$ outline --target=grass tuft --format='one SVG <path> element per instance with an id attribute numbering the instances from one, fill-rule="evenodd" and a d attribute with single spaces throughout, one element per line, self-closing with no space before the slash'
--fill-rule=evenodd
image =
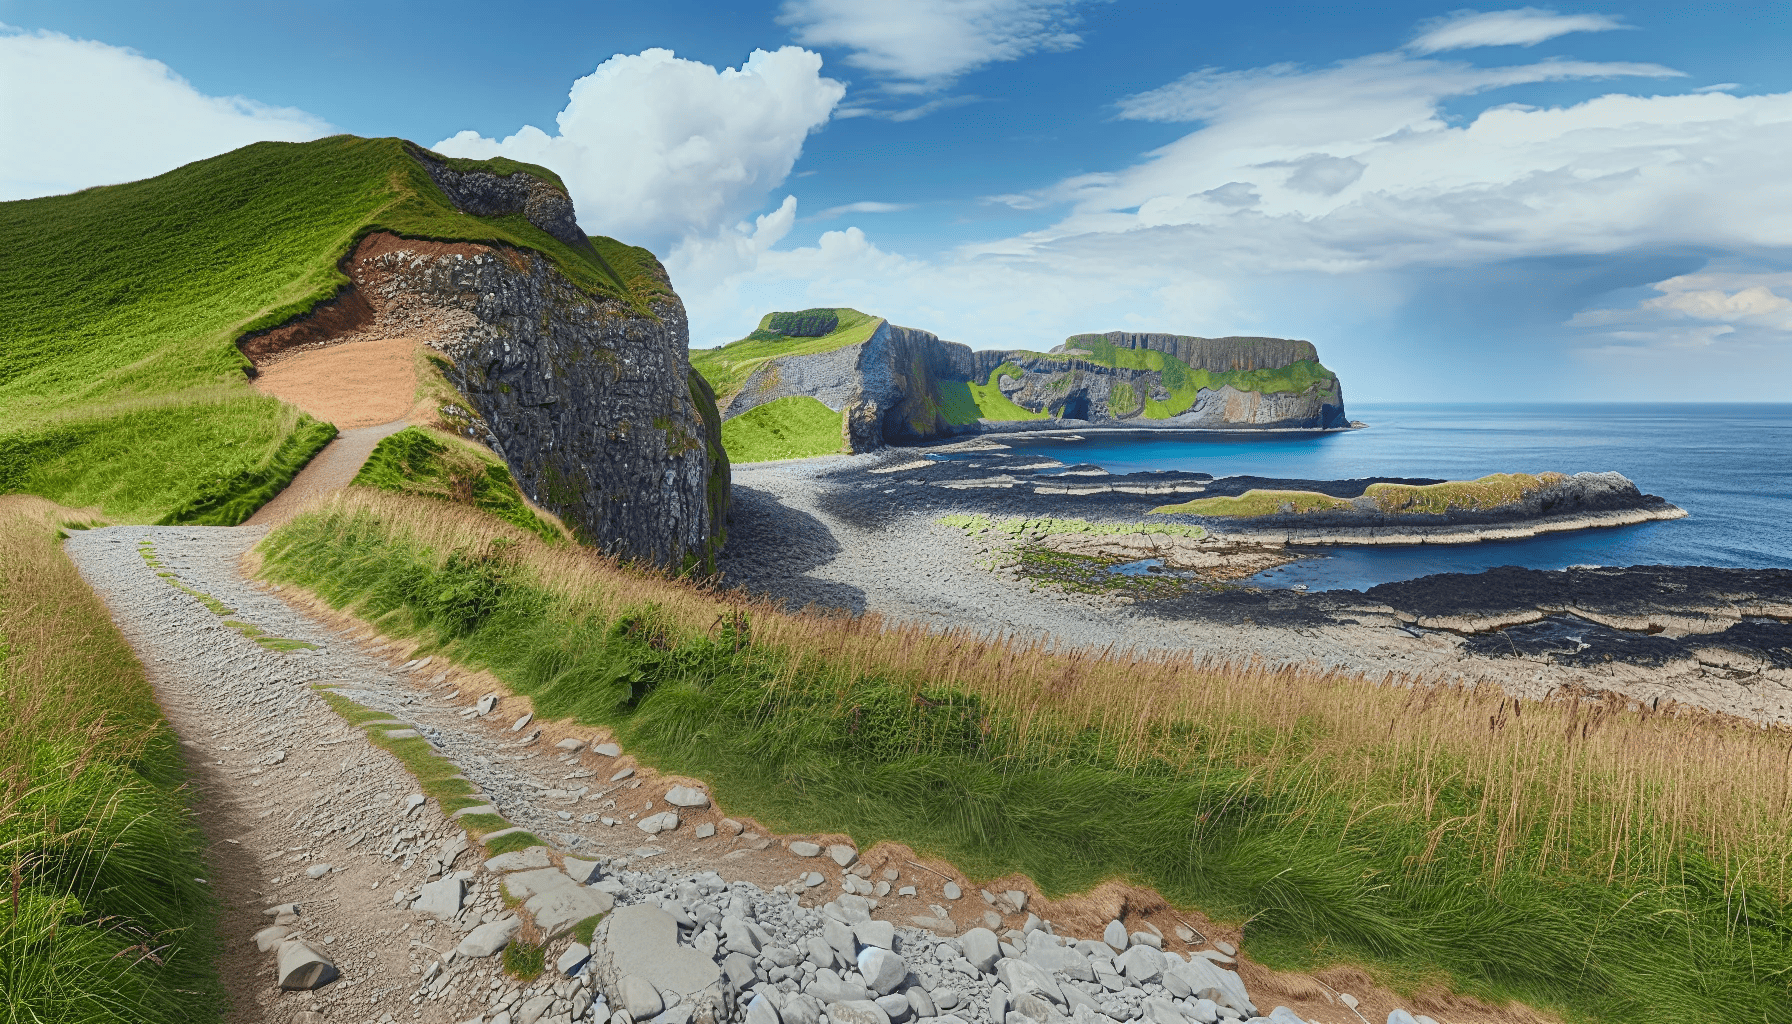
<path id="1" fill-rule="evenodd" d="M 502 951 L 503 971 L 524 984 L 534 981 L 545 971 L 545 949 L 544 945 L 518 939 L 508 944 Z"/>

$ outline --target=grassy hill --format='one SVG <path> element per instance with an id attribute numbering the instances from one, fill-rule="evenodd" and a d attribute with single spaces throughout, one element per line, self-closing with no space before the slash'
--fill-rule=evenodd
<path id="1" fill-rule="evenodd" d="M 843 416 L 811 396 L 795 395 L 772 401 L 726 421 L 722 426 L 723 443 L 730 462 L 736 464 L 809 457 L 840 452 L 843 447 L 842 432 Z"/>
<path id="2" fill-rule="evenodd" d="M 1218 372 L 1192 368 L 1175 356 L 1151 349 L 1135 349 L 1117 346 L 1097 335 L 1078 335 L 1066 341 L 1080 351 L 1075 358 L 1113 368 L 1158 371 L 1170 397 L 1163 401 L 1145 396 L 1143 414 L 1147 419 L 1165 419 L 1185 412 L 1194 405 L 1200 390 L 1216 390 L 1229 385 L 1242 392 L 1277 393 L 1301 392 L 1317 384 L 1326 391 L 1335 390 L 1335 375 L 1316 360 L 1300 360 L 1280 368 Z M 1048 358 L 1065 358 L 1066 354 L 1054 354 Z"/>
<path id="3" fill-rule="evenodd" d="M 691 365 L 709 381 L 723 405 L 739 391 L 749 377 L 767 360 L 782 356 L 816 354 L 865 342 L 885 320 L 850 308 L 819 308 L 800 312 L 804 314 L 832 314 L 838 321 L 833 329 L 819 336 L 786 335 L 772 328 L 773 320 L 794 314 L 771 313 L 762 318 L 757 329 L 741 340 L 712 349 L 693 349 L 690 353 Z"/>
<path id="4" fill-rule="evenodd" d="M 569 247 L 516 214 L 488 219 L 461 213 L 441 194 L 403 139 L 339 136 L 308 143 L 259 143 L 137 182 L 0 205 L 0 233 L 9 243 L 0 295 L 0 491 L 28 490 L 69 505 L 97 502 L 115 517 L 154 521 L 201 500 L 213 507 L 242 503 L 243 494 L 278 489 L 328 437 L 328 432 L 248 387 L 235 339 L 307 311 L 349 282 L 336 265 L 363 236 L 381 230 L 409 237 L 509 245 L 543 253 L 586 292 L 642 308 L 667 287 L 650 255 L 609 239 L 594 238 L 592 249 Z M 520 170 L 559 184 L 547 169 L 508 161 L 447 160 L 449 166 L 507 175 Z M 120 473 L 131 477 L 128 486 L 103 482 Z"/>

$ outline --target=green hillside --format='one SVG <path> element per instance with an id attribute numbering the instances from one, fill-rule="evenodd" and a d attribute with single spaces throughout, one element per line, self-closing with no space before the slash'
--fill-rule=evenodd
<path id="1" fill-rule="evenodd" d="M 170 465 L 145 456 L 145 443 L 164 451 L 206 450 L 208 482 L 253 476 L 258 491 L 276 492 L 285 480 L 267 480 L 267 468 L 291 461 L 294 434 L 315 429 L 247 386 L 236 338 L 303 313 L 348 282 L 336 265 L 367 233 L 383 230 L 409 237 L 504 244 L 542 252 L 586 292 L 642 307 L 665 283 L 650 255 L 607 239 L 593 239 L 593 248 L 567 246 L 516 215 L 483 219 L 458 212 L 437 188 L 405 140 L 338 136 L 310 143 L 259 143 L 149 179 L 54 197 L 0 203 L 0 233 L 9 244 L 0 292 L 0 488 L 32 490 L 65 504 L 98 500 L 112 515 L 156 520 L 194 502 L 205 482 L 175 466 L 155 480 L 141 478 L 143 464 Z M 457 169 L 485 168 L 503 176 L 521 170 L 558 183 L 547 169 L 505 161 L 452 161 Z M 107 494 L 93 482 L 135 466 L 139 477 L 126 496 Z M 78 427 L 84 454 L 69 456 L 54 440 Z M 230 418 L 229 443 L 220 443 L 212 416 Z M 145 404 L 160 410 L 154 432 L 143 429 Z M 60 468 L 41 464 L 52 456 L 63 459 Z"/>
<path id="2" fill-rule="evenodd" d="M 1144 400 L 1143 417 L 1153 419 L 1169 418 L 1186 411 L 1194 405 L 1199 392 L 1204 389 L 1216 391 L 1228 385 L 1243 392 L 1275 393 L 1301 392 L 1316 384 L 1330 391 L 1336 376 L 1316 360 L 1302 360 L 1281 368 L 1217 372 L 1192 368 L 1175 356 L 1151 349 L 1135 349 L 1117 346 L 1099 336 L 1081 335 L 1067 341 L 1090 354 L 1073 357 L 1111 368 L 1158 371 L 1169 399 L 1162 402 L 1148 396 Z M 1061 354 L 1054 354 L 1048 358 L 1068 358 Z"/>
<path id="3" fill-rule="evenodd" d="M 734 464 L 801 458 L 841 452 L 843 445 L 842 434 L 843 416 L 812 397 L 795 394 L 756 407 L 723 423 L 721 437 L 730 462 Z"/>
<path id="4" fill-rule="evenodd" d="M 757 329 L 742 340 L 712 349 L 692 349 L 689 362 L 712 384 L 720 401 L 724 403 L 740 390 L 750 376 L 767 360 L 782 356 L 815 354 L 865 342 L 884 320 L 849 308 L 819 308 L 795 313 L 771 313 L 762 318 Z M 791 318 L 800 324 L 815 314 L 832 314 L 838 321 L 833 329 L 819 336 L 786 335 L 772 329 L 773 319 Z"/>

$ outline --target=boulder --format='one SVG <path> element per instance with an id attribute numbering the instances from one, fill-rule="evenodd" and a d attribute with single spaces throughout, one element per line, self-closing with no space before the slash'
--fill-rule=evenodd
<path id="1" fill-rule="evenodd" d="M 1024 960 L 1005 958 L 996 964 L 996 976 L 1007 988 L 1010 993 L 1016 996 L 1030 992 L 1037 993 L 1057 1004 L 1065 1004 L 1065 998 L 1061 988 L 1050 975 Z"/>
<path id="2" fill-rule="evenodd" d="M 700 789 L 686 786 L 676 786 L 669 790 L 665 797 L 666 802 L 674 807 L 689 808 L 707 808 L 710 803 L 707 793 Z"/>
<path id="3" fill-rule="evenodd" d="M 849 1001 L 829 1003 L 826 1009 L 832 1024 L 891 1024 L 888 1014 L 874 1002 L 867 1000 L 853 1000 Z"/>
<path id="4" fill-rule="evenodd" d="M 895 932 L 894 925 L 888 921 L 868 920 L 854 925 L 852 929 L 854 937 L 860 945 L 878 947 L 888 950 L 894 949 Z"/>
<path id="5" fill-rule="evenodd" d="M 903 985 L 909 973 L 908 965 L 903 958 L 891 950 L 875 946 L 869 946 L 860 952 L 857 959 L 860 974 L 864 977 L 866 985 L 880 995 L 888 995 Z"/>
<path id="6" fill-rule="evenodd" d="M 1118 920 L 1111 920 L 1103 932 L 1103 941 L 1117 952 L 1124 952 L 1131 945 L 1128 933 L 1123 923 Z"/>
<path id="7" fill-rule="evenodd" d="M 450 877 L 426 883 L 420 889 L 418 898 L 410 907 L 415 912 L 429 915 L 441 920 L 449 920 L 461 911 L 466 884 L 460 878 Z"/>
<path id="8" fill-rule="evenodd" d="M 997 936 L 987 928 L 974 928 L 961 935 L 960 946 L 964 958 L 981 972 L 987 974 L 992 972 L 1001 955 Z"/>
<path id="9" fill-rule="evenodd" d="M 546 848 L 542 846 L 533 846 L 522 850 L 501 854 L 488 858 L 483 865 L 486 870 L 494 872 L 510 872 L 530 869 L 547 868 L 551 866 Z"/>
<path id="10" fill-rule="evenodd" d="M 563 974 L 570 977 L 578 974 L 587 964 L 591 957 L 590 947 L 574 942 L 556 959 L 556 968 Z"/>
<path id="11" fill-rule="evenodd" d="M 658 989 L 645 979 L 634 975 L 621 977 L 613 998 L 620 1008 L 636 1020 L 644 1021 L 658 1015 L 664 1008 L 663 999 Z"/>
<path id="12" fill-rule="evenodd" d="M 651 985 L 659 993 L 668 993 L 674 1003 L 689 1003 L 699 1024 L 707 1024 L 722 1017 L 721 972 L 715 961 L 693 948 L 679 944 L 677 923 L 672 916 L 655 906 L 640 903 L 614 910 L 600 923 L 593 941 L 594 953 L 589 971 L 597 988 L 607 996 L 611 1004 L 626 1007 L 621 995 L 622 979 L 633 976 Z"/>

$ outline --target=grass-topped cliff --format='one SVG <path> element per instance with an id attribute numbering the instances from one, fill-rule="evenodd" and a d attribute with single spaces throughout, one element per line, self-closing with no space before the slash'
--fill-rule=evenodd
<path id="1" fill-rule="evenodd" d="M 824 308 L 794 312 L 773 312 L 763 317 L 755 330 L 740 340 L 713 349 L 693 349 L 690 354 L 691 365 L 709 381 L 723 406 L 765 362 L 776 357 L 825 353 L 867 341 L 882 323 L 884 319 L 849 308 Z M 825 324 L 830 317 L 834 325 L 820 334 L 795 333 L 787 334 L 778 328 L 806 332 L 815 323 Z"/>
<path id="2" fill-rule="evenodd" d="M 241 509 L 244 495 L 272 496 L 331 433 L 248 387 L 238 337 L 301 315 L 348 284 L 337 264 L 365 234 L 383 230 L 411 238 L 492 243 L 540 252 L 582 290 L 642 309 L 665 287 L 649 254 L 609 239 L 593 238 L 589 246 L 564 243 L 518 214 L 481 218 L 457 211 L 404 140 L 339 136 L 308 143 L 259 143 L 139 182 L 0 204 L 0 232 L 8 241 L 7 273 L 0 285 L 0 491 L 30 491 L 67 504 L 98 504 L 119 518 L 156 521 L 195 504 Z M 506 161 L 439 160 L 452 168 L 507 176 L 522 171 L 559 188 L 559 179 L 548 169 Z"/>
<path id="3" fill-rule="evenodd" d="M 1105 335 L 1085 334 L 1069 337 L 1062 347 L 1040 358 L 1075 358 L 1104 367 L 1157 372 L 1167 399 L 1144 395 L 1142 403 L 1135 398 L 1126 408 L 1113 411 L 1116 416 L 1139 414 L 1148 419 L 1167 419 L 1192 409 L 1202 389 L 1215 392 L 1229 386 L 1237 391 L 1265 394 L 1298 393 L 1317 386 L 1322 398 L 1338 391 L 1337 376 L 1315 358 L 1303 358 L 1272 366 L 1218 369 L 1192 366 L 1174 353 L 1152 348 L 1118 346 Z M 1282 339 L 1240 339 L 1280 343 Z M 1310 352 L 1311 344 L 1301 343 Z"/>

